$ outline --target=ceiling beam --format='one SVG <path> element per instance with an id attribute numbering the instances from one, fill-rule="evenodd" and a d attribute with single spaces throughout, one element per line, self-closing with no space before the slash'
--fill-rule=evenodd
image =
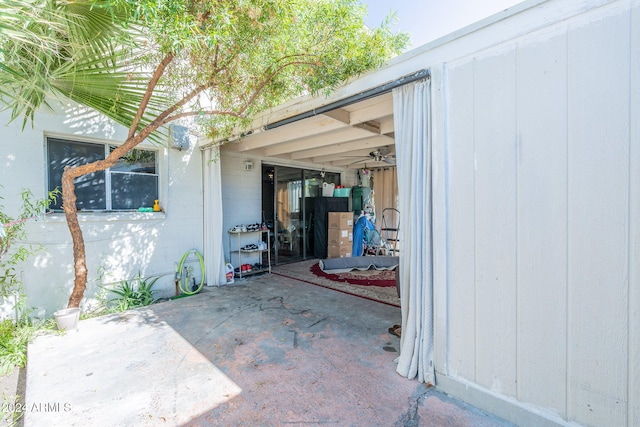
<path id="1" fill-rule="evenodd" d="M 301 120 L 292 124 L 265 131 L 260 131 L 242 138 L 236 142 L 232 142 L 226 145 L 234 151 L 243 152 L 262 148 L 289 141 L 294 138 L 300 138 L 314 135 L 320 132 L 325 132 L 349 126 L 341 121 L 324 115 L 320 115 Z"/>
<path id="2" fill-rule="evenodd" d="M 380 124 L 380 133 L 384 135 L 389 134 L 394 132 L 394 124 L 393 115 L 390 115 L 383 118 L 377 119 Z"/>
<path id="3" fill-rule="evenodd" d="M 394 144 L 394 140 L 386 136 L 381 135 L 373 137 L 361 139 L 354 141 L 336 144 L 330 146 L 311 149 L 292 153 L 292 159 L 300 160 L 301 159 L 307 159 L 339 153 L 345 153 L 354 150 L 374 148 Z"/>
<path id="4" fill-rule="evenodd" d="M 388 100 L 378 103 L 359 109 L 352 111 L 350 116 L 352 125 L 382 118 L 387 116 L 393 112 L 393 99 L 388 99 Z"/>
<path id="5" fill-rule="evenodd" d="M 327 116 L 344 123 L 347 124 L 351 124 L 351 116 L 349 111 L 342 109 L 337 109 L 335 110 L 334 110 L 323 113 L 323 115 Z"/>
<path id="6" fill-rule="evenodd" d="M 294 152 L 311 148 L 316 148 L 346 142 L 371 136 L 371 132 L 358 128 L 349 127 L 337 129 L 329 132 L 321 133 L 304 138 L 298 138 L 288 142 L 268 147 L 263 150 L 263 155 L 268 156 L 274 156 Z"/>

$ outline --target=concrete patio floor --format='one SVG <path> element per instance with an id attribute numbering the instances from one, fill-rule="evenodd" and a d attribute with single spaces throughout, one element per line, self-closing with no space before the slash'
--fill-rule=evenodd
<path id="1" fill-rule="evenodd" d="M 387 332 L 389 327 L 400 322 L 400 309 L 276 275 L 262 275 L 239 281 L 228 287 L 207 288 L 198 294 L 119 314 L 81 321 L 77 330 L 60 335 L 41 336 L 29 345 L 24 426 L 115 426 L 168 425 L 272 426 L 279 425 L 394 426 L 506 426 L 510 424 L 397 374 L 394 367 L 400 340 Z"/>

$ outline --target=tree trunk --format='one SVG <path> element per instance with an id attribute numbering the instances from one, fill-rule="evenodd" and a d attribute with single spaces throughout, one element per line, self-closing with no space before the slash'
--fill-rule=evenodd
<path id="1" fill-rule="evenodd" d="M 67 224 L 71 234 L 73 245 L 74 269 L 74 286 L 68 301 L 68 308 L 80 307 L 86 288 L 88 273 L 86 262 L 86 255 L 84 239 L 78 218 L 78 213 L 76 204 L 77 198 L 75 192 L 75 179 L 86 174 L 101 171 L 115 165 L 119 159 L 140 143 L 153 130 L 157 129 L 158 125 L 149 126 L 142 132 L 136 136 L 128 139 L 125 143 L 113 150 L 106 159 L 75 167 L 67 167 L 64 171 L 62 177 L 62 207 L 65 214 Z"/>
<path id="2" fill-rule="evenodd" d="M 63 207 L 68 227 L 70 231 L 73 243 L 74 271 L 75 271 L 74 286 L 68 302 L 68 308 L 79 307 L 83 297 L 86 286 L 87 278 L 86 255 L 83 234 L 78 219 L 76 201 L 74 178 L 73 169 L 66 168 L 62 177 L 62 193 Z"/>
<path id="3" fill-rule="evenodd" d="M 83 175 L 104 170 L 115 165 L 120 159 L 144 140 L 161 126 L 179 118 L 179 114 L 169 117 L 173 113 L 204 90 L 207 86 L 199 86 L 174 105 L 163 112 L 136 134 L 138 126 L 156 85 L 168 65 L 172 62 L 174 55 L 170 53 L 166 55 L 154 72 L 129 131 L 126 141 L 121 145 L 117 147 L 103 160 L 99 160 L 92 163 L 65 169 L 62 176 L 62 192 L 63 208 L 69 229 L 72 237 L 75 275 L 74 280 L 74 287 L 68 302 L 68 308 L 79 307 L 85 292 L 88 273 L 86 263 L 86 255 L 83 234 L 78 220 L 74 179 Z"/>

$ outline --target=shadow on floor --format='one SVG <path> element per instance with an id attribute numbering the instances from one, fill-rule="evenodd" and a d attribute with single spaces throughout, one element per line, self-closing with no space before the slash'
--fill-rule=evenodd
<path id="1" fill-rule="evenodd" d="M 387 333 L 389 326 L 400 322 L 400 309 L 275 275 L 262 275 L 239 281 L 231 286 L 205 289 L 201 294 L 115 315 L 81 321 L 78 329 L 59 336 L 41 336 L 30 345 L 25 425 L 244 425 L 251 426 L 327 424 L 360 426 L 423 425 L 490 426 L 507 424 L 472 408 L 466 407 L 417 382 L 400 377 L 394 370 L 400 339 Z"/>

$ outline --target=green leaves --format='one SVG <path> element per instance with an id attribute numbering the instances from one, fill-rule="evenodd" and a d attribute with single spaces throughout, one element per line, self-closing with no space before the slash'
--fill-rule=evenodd
<path id="1" fill-rule="evenodd" d="M 22 204 L 19 215 L 15 218 L 6 214 L 1 204 L 0 207 L 0 297 L 12 295 L 19 291 L 21 286 L 21 280 L 18 273 L 17 266 L 34 254 L 37 248 L 21 243 L 26 237 L 25 225 L 27 221 L 34 220 L 44 215 L 50 204 L 54 202 L 59 195 L 59 191 L 54 191 L 49 194 L 47 199 L 41 199 L 34 201 L 32 190 L 24 189 L 20 194 Z"/>
<path id="2" fill-rule="evenodd" d="M 94 109 L 128 127 L 134 122 L 145 93 L 153 93 L 135 130 L 141 130 L 159 116 L 163 119 L 156 127 L 182 117 L 205 117 L 198 122 L 210 128 L 210 135 L 221 135 L 258 112 L 300 95 L 331 90 L 349 78 L 381 65 L 387 59 L 401 51 L 408 41 L 408 35 L 390 33 L 387 21 L 378 29 L 368 29 L 362 20 L 366 7 L 356 0 L 106 0 L 59 2 L 52 0 L 9 0 L 0 6 L 0 94 L 7 107 L 12 109 L 12 118 L 33 119 L 36 109 L 49 104 L 51 96 L 70 99 Z M 173 59 L 168 68 L 157 75 L 157 83 L 149 87 L 154 68 L 169 54 Z"/>
<path id="3" fill-rule="evenodd" d="M 146 86 L 147 74 L 126 69 L 124 61 L 130 57 L 136 37 L 140 34 L 129 23 L 128 10 L 124 2 L 111 2 L 106 0 L 61 2 L 53 0 L 9 1 L 0 3 L 0 82 L 2 101 L 12 112 L 12 120 L 23 116 L 23 127 L 41 106 L 48 106 L 52 97 L 68 98 L 103 112 L 112 111 L 116 96 L 130 102 L 132 96 L 138 104 Z M 110 103 L 109 109 L 103 107 Z"/>
<path id="4" fill-rule="evenodd" d="M 153 296 L 153 286 L 160 277 L 152 278 L 154 279 L 143 278 L 140 273 L 131 281 L 125 281 L 119 284 L 115 289 L 109 291 L 117 296 L 112 301 L 118 311 L 124 311 L 130 309 L 149 305 L 155 302 L 156 300 Z"/>
<path id="5" fill-rule="evenodd" d="M 22 367 L 26 366 L 27 357 L 26 353 L 29 340 L 35 335 L 35 329 L 26 325 L 15 325 L 12 320 L 5 320 L 0 323 L 0 375 L 6 375 L 12 372 L 13 368 L 17 366 Z"/>

